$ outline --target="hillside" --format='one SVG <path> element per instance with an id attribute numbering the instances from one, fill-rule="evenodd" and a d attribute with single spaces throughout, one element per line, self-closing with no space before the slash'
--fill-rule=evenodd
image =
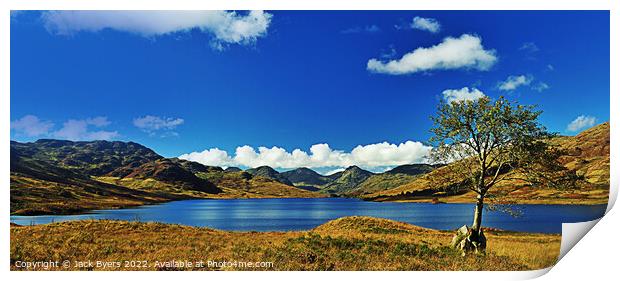
<path id="1" fill-rule="evenodd" d="M 380 174 L 376 174 L 369 177 L 345 193 L 347 196 L 358 197 L 369 194 L 397 187 L 411 182 L 415 180 L 416 176 L 406 174 L 396 173 L 398 174 L 385 173 Z"/>
<path id="2" fill-rule="evenodd" d="M 244 172 L 224 172 L 223 168 L 206 166 L 198 163 L 174 158 L 170 159 L 164 158 L 146 147 L 130 142 L 111 142 L 105 141 L 79 142 L 52 140 L 40 140 L 32 143 L 11 142 L 11 178 L 10 189 L 12 214 L 60 214 L 77 213 L 92 209 L 115 208 L 141 205 L 180 199 L 205 198 L 320 197 L 326 196 L 304 190 L 261 176 L 253 176 Z"/>
<path id="3" fill-rule="evenodd" d="M 134 142 L 106 141 L 80 141 L 76 142 L 72 141 L 45 139 L 42 139 L 35 142 L 29 143 L 22 143 L 11 141 L 11 154 L 21 158 L 43 161 L 50 164 L 86 175 L 99 176 L 113 173 L 116 169 L 130 165 L 136 167 L 148 162 L 163 158 L 152 150 Z"/>
<path id="4" fill-rule="evenodd" d="M 338 178 L 323 187 L 321 191 L 327 192 L 333 194 L 344 194 L 354 189 L 361 183 L 374 174 L 362 169 L 356 166 L 350 166 L 344 171 L 340 173 Z"/>
<path id="5" fill-rule="evenodd" d="M 11 214 L 33 215 L 38 214 L 64 214 L 80 212 L 87 209 L 110 208 L 115 208 L 127 206 L 134 206 L 171 200 L 180 196 L 156 194 L 111 184 L 103 183 L 69 169 L 58 167 L 41 160 L 25 158 L 16 153 L 12 153 L 10 169 L 10 210 Z"/>
<path id="6" fill-rule="evenodd" d="M 419 176 L 430 172 L 436 168 L 432 165 L 426 164 L 408 164 L 399 166 L 380 174 L 373 174 L 365 180 L 360 183 L 354 188 L 346 192 L 347 196 L 359 197 L 365 195 L 394 188 L 414 181 Z"/>
<path id="7" fill-rule="evenodd" d="M 222 193 L 212 197 L 215 198 L 303 198 L 308 198 L 325 197 L 325 195 L 318 193 L 309 191 L 289 185 L 284 184 L 274 179 L 256 175 L 256 176 L 244 171 L 235 172 L 217 171 L 213 171 L 206 173 L 198 173 L 197 176 L 208 180 L 214 183 L 217 187 L 223 189 Z"/>
<path id="8" fill-rule="evenodd" d="M 537 189 L 527 187 L 521 188 L 525 183 L 515 181 L 509 182 L 504 182 L 491 190 L 491 194 L 502 194 L 506 203 L 514 202 L 535 204 L 540 203 L 575 204 L 602 204 L 607 202 L 609 190 L 609 123 L 607 122 L 582 132 L 576 136 L 563 136 L 554 138 L 551 142 L 568 151 L 568 155 L 561 158 L 561 163 L 567 168 L 575 171 L 586 180 L 577 190 Z M 458 187 L 462 180 L 452 177 L 448 166 L 435 169 L 429 173 L 419 177 L 412 182 L 387 190 L 362 195 L 363 199 L 377 201 L 417 201 L 428 202 L 432 201 L 449 202 L 472 202 L 475 194 Z"/>
<path id="9" fill-rule="evenodd" d="M 599 125 L 584 131 L 574 137 L 564 136 L 554 139 L 553 143 L 567 150 L 568 154 L 560 159 L 561 163 L 568 168 L 576 171 L 578 176 L 584 176 L 589 183 L 605 188 L 609 188 L 610 180 L 610 125 L 608 121 Z"/>
<path id="10" fill-rule="evenodd" d="M 437 167 L 429 164 L 406 164 L 408 165 L 404 165 L 398 166 L 392 169 L 385 172 L 387 174 L 402 174 L 415 176 L 423 174 L 430 172 L 436 168 Z"/>
<path id="11" fill-rule="evenodd" d="M 152 179 L 171 184 L 180 189 L 193 190 L 209 193 L 218 193 L 222 191 L 217 187 L 206 179 L 197 177 L 195 173 L 209 171 L 208 167 L 194 162 L 173 160 L 163 158 L 143 164 L 135 168 L 128 174 L 121 178 L 146 179 Z"/>
<path id="12" fill-rule="evenodd" d="M 281 173 L 281 175 L 286 178 L 296 186 L 308 188 L 313 187 L 319 189 L 333 180 L 328 177 L 324 176 L 308 168 L 299 168 L 292 170 Z"/>
<path id="13" fill-rule="evenodd" d="M 248 169 L 244 172 L 246 172 L 254 176 L 258 176 L 275 180 L 286 185 L 293 186 L 293 183 L 283 175 L 278 172 L 274 169 L 268 166 L 260 166 L 260 167 Z"/>
<path id="14" fill-rule="evenodd" d="M 239 172 L 243 170 L 237 167 L 229 167 L 223 170 L 226 172 Z"/>

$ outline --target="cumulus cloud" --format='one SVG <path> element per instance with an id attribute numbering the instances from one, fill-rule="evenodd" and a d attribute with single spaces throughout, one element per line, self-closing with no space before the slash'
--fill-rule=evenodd
<path id="1" fill-rule="evenodd" d="M 186 32 L 193 29 L 197 29 L 203 32 L 211 34 L 214 39 L 214 46 L 220 47 L 224 44 L 245 44 L 252 43 L 266 34 L 272 18 L 271 14 L 260 11 L 251 11 L 246 14 L 241 14 L 231 11 L 48 11 L 41 15 L 47 29 L 51 32 L 62 35 L 70 35 L 81 31 L 94 32 L 109 29 L 137 34 L 146 37 L 160 36 L 177 32 Z"/>
<path id="2" fill-rule="evenodd" d="M 597 121 L 596 117 L 584 115 L 580 115 L 570 123 L 569 124 L 568 123 L 567 130 L 571 132 L 576 132 L 594 126 Z"/>
<path id="3" fill-rule="evenodd" d="M 396 75 L 400 75 L 433 70 L 464 69 L 474 69 L 482 71 L 488 70 L 496 63 L 497 59 L 494 50 L 485 49 L 482 44 L 482 39 L 476 35 L 464 34 L 457 38 L 451 37 L 447 37 L 439 44 L 428 48 L 422 47 L 418 48 L 413 51 L 406 54 L 399 59 L 391 60 L 385 62 L 377 59 L 370 59 L 367 63 L 367 70 L 372 72 Z"/>
<path id="4" fill-rule="evenodd" d="M 193 152 L 179 156 L 179 158 L 198 162 L 206 165 L 219 166 L 237 166 L 256 167 L 266 165 L 275 168 L 290 168 L 307 167 L 311 168 L 332 167 L 345 167 L 356 165 L 368 168 L 401 165 L 405 164 L 425 162 L 431 147 L 425 145 L 420 142 L 408 141 L 397 145 L 385 142 L 366 145 L 359 145 L 350 152 L 332 149 L 328 144 L 316 144 L 311 146 L 308 152 L 298 149 L 289 152 L 282 148 L 275 146 L 270 148 L 264 147 L 254 148 L 246 145 L 236 148 L 234 155 L 230 155 L 226 152 L 216 148 L 207 149 L 201 152 Z"/>
<path id="5" fill-rule="evenodd" d="M 466 101 L 470 100 L 473 101 L 485 97 L 485 94 L 481 91 L 475 88 L 464 87 L 460 89 L 447 89 L 442 92 L 444 100 L 449 103 L 455 102 Z"/>
<path id="6" fill-rule="evenodd" d="M 57 131 L 53 132 L 52 136 L 56 138 L 65 139 L 75 141 L 98 140 L 109 140 L 119 136 L 118 132 L 116 131 L 94 130 L 96 131 L 89 130 L 89 126 L 102 127 L 110 124 L 106 117 L 97 117 L 83 120 L 79 120 L 71 119 L 63 123 L 63 127 Z"/>
<path id="7" fill-rule="evenodd" d="M 363 32 L 370 33 L 374 33 L 379 32 L 382 30 L 376 25 L 368 25 L 366 26 L 357 26 L 346 29 L 341 31 L 342 34 L 346 34 L 363 33 Z"/>
<path id="8" fill-rule="evenodd" d="M 28 137 L 36 137 L 44 135 L 47 135 L 54 125 L 52 122 L 48 121 L 40 120 L 37 116 L 31 115 L 27 115 L 19 119 L 10 122 L 10 128 L 18 134 L 24 135 Z"/>
<path id="9" fill-rule="evenodd" d="M 517 76 L 509 76 L 506 80 L 499 83 L 498 88 L 503 91 L 512 91 L 516 89 L 521 86 L 528 85 L 533 81 L 533 77 L 530 75 L 519 75 Z"/>
<path id="10" fill-rule="evenodd" d="M 155 135 L 158 131 L 162 131 L 167 132 L 161 136 L 169 135 L 178 135 L 173 130 L 178 126 L 184 123 L 184 120 L 181 118 L 177 118 L 161 117 L 150 115 L 145 116 L 133 119 L 133 123 L 136 127 L 145 132 L 151 135 Z"/>
<path id="11" fill-rule="evenodd" d="M 416 29 L 427 31 L 432 33 L 436 33 L 440 31 L 441 27 L 441 24 L 436 19 L 430 18 L 425 18 L 416 16 L 411 24 L 411 28 Z"/>

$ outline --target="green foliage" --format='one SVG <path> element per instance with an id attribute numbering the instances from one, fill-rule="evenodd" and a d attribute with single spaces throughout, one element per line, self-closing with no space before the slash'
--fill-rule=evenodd
<path id="1" fill-rule="evenodd" d="M 463 179 L 468 179 L 468 188 L 484 197 L 489 189 L 500 181 L 512 179 L 516 176 L 523 176 L 519 178 L 537 185 L 550 184 L 554 181 L 548 180 L 557 173 L 567 170 L 557 161 L 562 152 L 556 148 L 549 145 L 549 139 L 555 135 L 549 133 L 537 120 L 542 111 L 537 111 L 534 106 L 519 105 L 509 101 L 502 97 L 493 102 L 487 96 L 481 99 L 439 104 L 437 116 L 432 117 L 434 124 L 431 140 L 436 148 L 432 154 L 433 160 L 440 163 L 450 163 L 449 169 Z M 507 171 L 517 171 L 517 173 L 507 173 Z"/>

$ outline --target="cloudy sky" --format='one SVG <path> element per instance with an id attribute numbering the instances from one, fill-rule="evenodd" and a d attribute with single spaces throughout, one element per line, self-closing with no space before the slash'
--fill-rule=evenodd
<path id="1" fill-rule="evenodd" d="M 75 140 L 129 140 L 141 143 L 168 157 L 180 157 L 212 165 L 251 167 L 266 165 L 283 170 L 304 166 L 326 173 L 351 165 L 358 165 L 374 171 L 381 171 L 396 165 L 424 162 L 430 148 L 427 144 L 431 122 L 429 118 L 440 101 L 472 100 L 485 96 L 493 98 L 503 95 L 524 104 L 537 104 L 544 111 L 540 121 L 552 131 L 572 135 L 609 119 L 609 13 L 596 11 L 538 12 L 490 11 L 486 12 L 368 11 L 347 12 L 233 11 L 149 12 L 56 11 L 52 12 L 13 12 L 11 19 L 11 139 L 21 141 L 51 138 Z"/>

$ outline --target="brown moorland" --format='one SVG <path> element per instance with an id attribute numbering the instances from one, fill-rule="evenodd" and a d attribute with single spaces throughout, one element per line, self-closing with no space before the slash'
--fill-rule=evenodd
<path id="1" fill-rule="evenodd" d="M 550 141 L 569 153 L 559 159 L 566 168 L 573 171 L 584 180 L 577 189 L 554 189 L 550 188 L 540 189 L 528 187 L 524 182 L 513 180 L 500 183 L 489 191 L 492 195 L 504 195 L 501 203 L 542 204 L 604 204 L 608 201 L 610 178 L 610 149 L 610 132 L 609 121 L 582 132 L 575 136 L 562 136 L 556 137 Z M 448 165 L 421 176 L 406 184 L 390 189 L 362 195 L 365 200 L 382 201 L 435 202 L 452 203 L 467 203 L 474 202 L 475 194 L 471 191 L 460 189 L 453 189 L 462 181 L 451 176 Z"/>
<path id="2" fill-rule="evenodd" d="M 324 224 L 310 231 L 288 232 L 234 232 L 170 224 L 117 221 L 75 221 L 32 226 L 10 226 L 10 257 L 12 270 L 20 270 L 15 266 L 17 261 L 41 261 L 54 260 L 120 262 L 122 266 L 106 270 L 316 270 L 528 270 L 549 267 L 556 262 L 560 246 L 561 235 L 509 232 L 487 229 L 489 246 L 486 256 L 470 255 L 464 257 L 448 246 L 453 232 L 428 229 L 390 220 L 366 217 L 344 217 Z M 265 262 L 266 267 L 217 267 L 185 268 L 175 267 L 167 262 L 172 261 L 216 261 Z M 124 267 L 125 261 L 146 261 L 146 267 Z M 104 270 L 96 267 L 76 268 L 72 267 L 68 270 Z M 66 270 L 61 267 L 50 270 Z"/>

